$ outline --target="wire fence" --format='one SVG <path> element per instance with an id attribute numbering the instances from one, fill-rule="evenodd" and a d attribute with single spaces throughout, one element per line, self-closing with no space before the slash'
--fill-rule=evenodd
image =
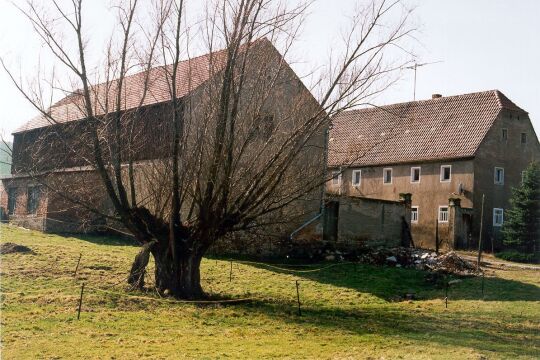
<path id="1" fill-rule="evenodd" d="M 89 293 L 98 294 L 109 297 L 121 297 L 126 299 L 171 304 L 215 305 L 226 304 L 238 304 L 259 301 L 259 302 L 272 301 L 271 297 L 255 296 L 248 294 L 236 298 L 216 299 L 188 300 L 163 297 L 163 293 L 157 289 L 155 275 L 155 264 L 151 263 L 148 268 L 142 269 L 137 273 L 131 275 L 139 275 L 144 272 L 148 292 L 149 291 L 157 296 L 147 296 L 131 293 L 135 289 L 131 288 L 126 291 L 126 285 L 131 274 L 122 274 L 109 279 L 106 286 L 78 278 L 78 269 L 84 270 L 84 265 L 80 265 L 82 253 L 78 258 L 75 270 L 70 278 L 71 284 L 64 286 L 25 290 L 10 289 L 2 286 L 1 294 L 3 302 L 6 297 L 35 294 L 39 295 L 46 293 L 50 295 L 58 294 L 70 290 L 81 289 L 78 304 L 78 318 L 79 318 L 85 295 L 89 295 Z M 299 276 L 318 273 L 337 267 L 354 266 L 355 271 L 358 263 L 347 261 L 325 264 L 284 264 L 252 261 L 231 259 L 226 260 L 222 259 L 221 261 L 229 264 L 228 268 L 224 268 L 218 276 L 200 279 L 212 283 L 219 279 L 225 280 L 227 274 L 229 282 L 236 284 L 253 283 L 254 279 L 241 279 L 233 276 L 233 263 L 238 266 L 242 265 L 278 271 L 286 274 Z M 317 279 L 297 278 L 292 280 L 295 286 L 291 286 L 291 293 L 286 297 L 291 301 L 295 302 L 298 309 L 298 315 L 302 315 L 302 294 L 299 286 L 301 282 L 318 282 Z M 448 306 L 450 282 L 446 281 L 443 300 L 447 308 Z M 484 295 L 484 278 L 482 274 L 482 298 Z M 123 290 L 117 289 L 120 284 L 124 286 Z M 58 259 L 54 259 L 55 265 Z"/>

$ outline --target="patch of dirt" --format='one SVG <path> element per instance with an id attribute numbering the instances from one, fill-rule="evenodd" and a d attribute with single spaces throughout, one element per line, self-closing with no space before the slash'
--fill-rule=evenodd
<path id="1" fill-rule="evenodd" d="M 89 265 L 91 266 L 86 266 L 86 268 L 94 270 L 112 270 L 112 268 L 111 266 L 103 265 Z"/>
<path id="2" fill-rule="evenodd" d="M 7 242 L 9 243 L 0 244 L 0 254 L 20 253 L 35 254 L 35 252 L 31 249 L 25 246 L 16 244 L 15 243 L 11 243 Z"/>

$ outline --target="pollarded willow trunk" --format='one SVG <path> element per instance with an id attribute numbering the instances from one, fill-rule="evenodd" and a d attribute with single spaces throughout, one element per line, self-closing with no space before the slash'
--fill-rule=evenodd
<path id="1" fill-rule="evenodd" d="M 156 287 L 163 292 L 168 291 L 173 296 L 184 299 L 201 299 L 206 296 L 201 286 L 200 267 L 203 254 L 191 251 L 177 255 L 174 260 L 169 250 L 157 250 L 152 251 L 155 261 L 155 273 Z"/>
<path id="2" fill-rule="evenodd" d="M 146 272 L 146 267 L 149 261 L 150 253 L 154 257 L 155 263 L 155 277 L 156 287 L 160 292 L 169 294 L 175 297 L 185 299 L 201 299 L 206 296 L 201 286 L 200 267 L 204 252 L 200 250 L 182 251 L 178 251 L 174 259 L 171 250 L 168 245 L 168 239 L 161 242 L 154 242 L 145 244 L 135 258 L 128 278 L 128 282 L 133 288 L 144 289 L 144 279 Z"/>

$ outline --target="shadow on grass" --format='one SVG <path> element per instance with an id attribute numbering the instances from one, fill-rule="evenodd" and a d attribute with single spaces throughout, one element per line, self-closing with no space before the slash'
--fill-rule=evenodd
<path id="1" fill-rule="evenodd" d="M 120 236 L 108 234 L 71 234 L 68 233 L 64 234 L 55 234 L 55 236 L 66 238 L 73 238 L 79 240 L 86 241 L 95 244 L 99 245 L 122 246 L 140 246 L 135 240 L 126 236 Z"/>
<path id="2" fill-rule="evenodd" d="M 253 311 L 258 311 L 277 320 L 287 317 L 287 321 L 293 321 L 304 326 L 310 326 L 348 332 L 352 334 L 364 335 L 371 334 L 382 336 L 389 338 L 395 337 L 397 341 L 408 340 L 418 342 L 432 343 L 452 347 L 469 347 L 481 352 L 486 351 L 495 352 L 502 358 L 514 358 L 518 356 L 525 356 L 533 358 L 538 355 L 538 347 L 532 343 L 531 335 L 535 330 L 523 324 L 531 319 L 511 317 L 513 324 L 509 324 L 501 318 L 493 318 L 471 317 L 469 313 L 432 313 L 409 311 L 387 307 L 380 307 L 358 308 L 347 310 L 335 308 L 307 307 L 303 308 L 301 317 L 297 315 L 292 311 L 288 311 L 288 316 L 279 311 L 275 305 L 262 303 L 254 303 L 250 305 L 242 305 Z M 527 337 L 530 343 L 526 342 Z"/>
<path id="3" fill-rule="evenodd" d="M 252 265 L 255 267 L 283 274 L 293 274 L 303 279 L 339 287 L 353 289 L 359 292 L 371 294 L 388 301 L 412 292 L 419 299 L 440 299 L 445 297 L 445 286 L 446 282 L 460 279 L 457 283 L 450 285 L 448 295 L 450 300 L 476 300 L 497 301 L 540 301 L 540 287 L 523 282 L 495 277 L 474 277 L 460 278 L 453 276 L 441 277 L 439 281 L 434 283 L 427 280 L 431 276 L 429 272 L 412 269 L 407 269 L 384 266 L 377 266 L 362 264 L 344 264 L 313 272 L 294 272 L 284 271 L 262 265 Z M 314 264 L 312 269 L 323 268 L 326 264 Z M 482 292 L 482 282 L 484 291 Z"/>

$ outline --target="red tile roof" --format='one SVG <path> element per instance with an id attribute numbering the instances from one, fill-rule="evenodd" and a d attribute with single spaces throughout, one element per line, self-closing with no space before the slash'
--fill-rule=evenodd
<path id="1" fill-rule="evenodd" d="M 226 50 L 222 50 L 179 62 L 177 74 L 177 92 L 178 98 L 183 97 L 194 90 L 223 68 L 226 58 Z M 148 105 L 170 100 L 170 94 L 166 74 L 172 70 L 172 65 L 151 68 L 148 79 L 148 90 L 142 105 Z M 82 110 L 83 102 L 82 96 L 75 91 L 51 106 L 49 110 L 55 122 L 62 123 L 81 119 L 86 116 Z M 137 108 L 143 96 L 144 85 L 146 72 L 140 72 L 126 77 L 123 89 L 122 106 L 123 110 Z M 115 81 L 99 84 L 92 88 L 95 115 L 101 115 L 105 113 L 105 100 L 108 96 L 109 109 L 114 109 L 113 105 L 116 101 Z M 15 130 L 14 134 L 51 125 L 52 121 L 40 114 Z M 107 84 L 110 88 L 107 92 Z"/>
<path id="2" fill-rule="evenodd" d="M 394 104 L 386 106 L 347 111 L 333 117 L 333 127 L 330 133 L 329 144 L 328 165 L 332 167 L 346 165 L 365 166 L 447 159 L 472 157 L 501 110 L 505 109 L 526 113 L 497 89 L 483 92 L 436 98 L 428 100 Z"/>

